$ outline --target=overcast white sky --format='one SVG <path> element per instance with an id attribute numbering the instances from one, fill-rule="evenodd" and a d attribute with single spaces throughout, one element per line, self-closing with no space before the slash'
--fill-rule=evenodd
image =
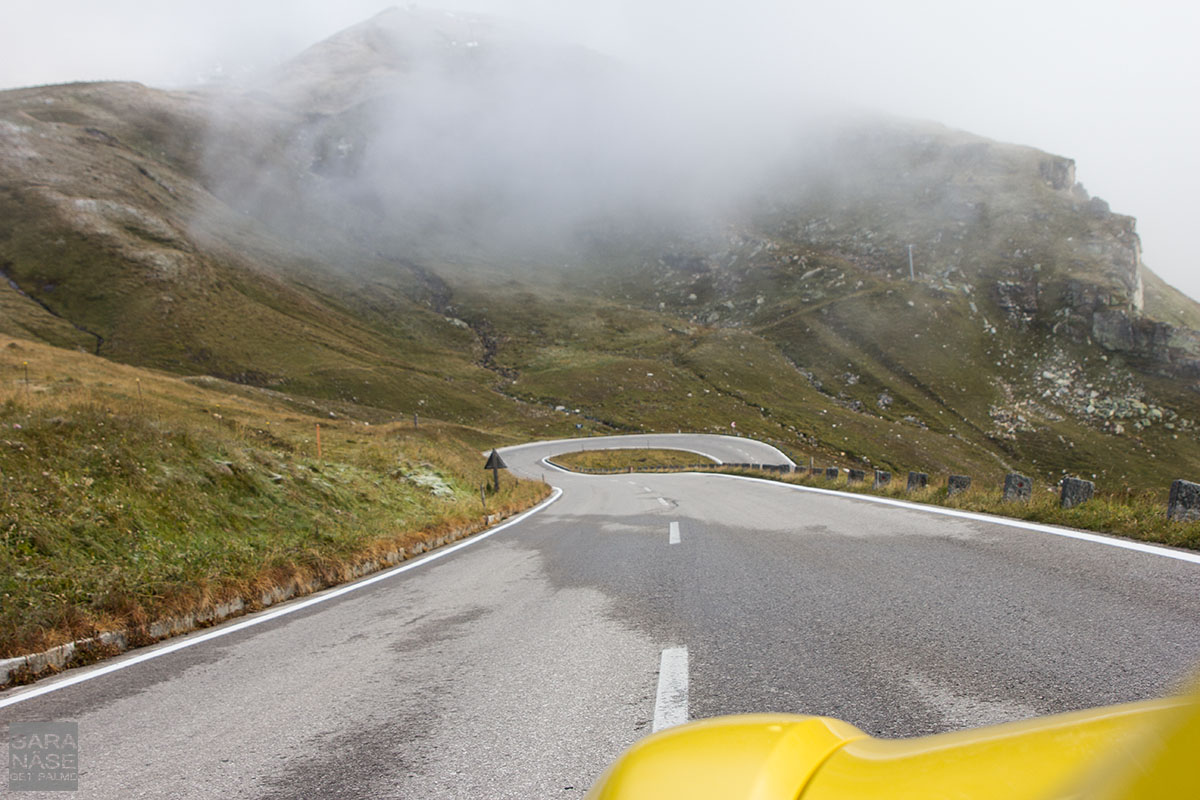
<path id="1" fill-rule="evenodd" d="M 854 104 L 937 121 L 997 139 L 1027 144 L 1077 159 L 1079 181 L 1119 212 L 1137 216 L 1147 264 L 1176 286 L 1200 299 L 1200 276 L 1192 240 L 1194 193 L 1200 182 L 1200 4 L 1158 0 L 1119 2 L 1115 0 L 908 0 L 825 0 L 816 4 L 779 0 L 460 0 L 422 3 L 514 17 L 608 53 L 706 79 L 768 86 L 781 97 L 824 95 Z M 389 6 L 378 0 L 211 0 L 201 3 L 166 0 L 8 0 L 0 29 L 0 88 L 79 80 L 130 79 L 158 86 L 185 86 L 213 76 L 218 69 L 236 73 L 268 65 Z"/>

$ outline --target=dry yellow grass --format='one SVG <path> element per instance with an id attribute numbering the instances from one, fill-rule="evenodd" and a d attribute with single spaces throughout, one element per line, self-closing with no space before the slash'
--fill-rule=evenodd
<path id="1" fill-rule="evenodd" d="M 554 457 L 553 463 L 563 468 L 587 472 L 601 472 L 675 469 L 704 466 L 715 466 L 716 462 L 704 456 L 691 452 L 669 449 L 601 449 L 599 450 L 584 450 L 566 453 Z"/>
<path id="2" fill-rule="evenodd" d="M 989 486 L 977 481 L 967 490 L 950 498 L 946 488 L 947 475 L 931 475 L 927 488 L 908 493 L 904 476 L 894 476 L 891 483 L 878 489 L 873 488 L 870 471 L 864 483 L 847 483 L 844 473 L 835 482 L 803 471 L 783 476 L 751 470 L 724 470 L 760 478 L 860 494 L 868 494 L 1003 516 L 1047 524 L 1088 530 L 1189 549 L 1200 549 L 1200 522 L 1175 522 L 1167 519 L 1167 490 L 1113 493 L 1100 490 L 1093 500 L 1069 509 L 1061 509 L 1057 487 L 1036 484 L 1032 498 L 1027 501 L 1004 501 L 1001 485 Z"/>
<path id="3" fill-rule="evenodd" d="M 487 516 L 502 516 L 532 505 L 549 493 L 543 483 L 505 480 L 499 493 L 481 500 L 482 468 L 481 443 L 505 437 L 430 420 L 414 431 L 411 421 L 377 424 L 280 394 L 207 379 L 186 379 L 117 364 L 90 355 L 15 339 L 0 338 L 0 656 L 32 652 L 106 630 L 126 630 L 136 642 L 155 620 L 204 610 L 234 597 L 252 599 L 279 586 L 332 584 L 353 576 L 363 564 L 481 529 Z"/>

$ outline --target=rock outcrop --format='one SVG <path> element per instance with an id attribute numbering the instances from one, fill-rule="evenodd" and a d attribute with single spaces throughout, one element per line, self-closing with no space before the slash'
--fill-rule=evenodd
<path id="1" fill-rule="evenodd" d="M 1039 172 L 1041 176 L 1052 189 L 1061 191 L 1073 189 L 1076 185 L 1076 169 L 1074 160 L 1069 158 L 1054 156 L 1048 156 L 1039 163 Z"/>
<path id="2" fill-rule="evenodd" d="M 1115 308 L 1097 311 L 1093 314 L 1091 334 L 1094 340 L 1107 350 L 1146 359 L 1160 369 L 1192 375 L 1200 375 L 1200 332 L 1130 314 L 1122 309 Z"/>

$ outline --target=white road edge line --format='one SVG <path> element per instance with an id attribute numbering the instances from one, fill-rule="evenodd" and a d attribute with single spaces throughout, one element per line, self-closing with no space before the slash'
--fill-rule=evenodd
<path id="1" fill-rule="evenodd" d="M 146 651 L 127 659 L 112 663 L 94 670 L 74 675 L 53 683 L 40 684 L 20 694 L 0 699 L 0 708 L 10 706 L 118 671 L 300 611 L 385 580 L 405 572 L 421 567 L 488 538 L 547 508 L 562 496 L 562 489 L 556 487 L 549 498 L 533 508 L 497 526 L 450 546 L 442 547 L 421 558 L 356 582 L 342 586 L 214 630 L 197 636 L 182 638 L 163 647 Z"/>
<path id="2" fill-rule="evenodd" d="M 669 526 L 669 544 L 680 544 L 681 540 L 679 523 L 676 521 L 672 521 Z"/>
<path id="3" fill-rule="evenodd" d="M 541 459 L 540 463 L 545 466 L 551 469 L 564 474 L 577 474 L 556 465 L 549 461 L 550 455 Z M 635 482 L 630 481 L 631 484 Z"/>
<path id="4" fill-rule="evenodd" d="M 680 473 L 703 478 L 725 478 L 760 483 L 797 491 L 814 493 L 903 508 L 933 514 L 971 520 L 1070 538 L 1108 546 L 1150 554 L 1192 563 L 1200 564 L 1200 554 L 1094 533 L 974 512 L 965 511 L 888 498 L 803 486 L 765 479 L 715 473 Z"/>
<path id="5" fill-rule="evenodd" d="M 662 650 L 652 732 L 657 732 L 667 728 L 683 724 L 688 721 L 688 652 L 686 647 L 675 647 Z"/>
<path id="6" fill-rule="evenodd" d="M 715 477 L 761 483 L 798 491 L 827 495 L 897 507 L 934 514 L 990 523 L 1002 526 L 1043 533 L 1170 558 L 1200 565 L 1200 554 L 1094 533 L 1018 520 L 1010 518 L 927 505 L 894 499 L 798 485 L 764 479 L 715 473 L 676 473 L 704 478 Z M 561 472 L 566 472 L 547 462 L 543 458 L 543 463 Z"/>
<path id="7" fill-rule="evenodd" d="M 630 434 L 607 437 L 590 437 L 539 441 L 497 448 L 501 455 L 508 451 L 549 445 L 587 443 L 595 444 L 601 442 L 608 446 L 592 449 L 646 449 L 650 443 L 645 440 L 645 435 Z M 722 460 L 706 452 L 685 446 L 674 446 L 669 449 L 676 449 L 697 454 L 714 461 L 718 464 L 724 464 Z M 775 451 L 785 463 L 794 464 L 788 457 L 776 448 L 760 442 L 755 443 Z M 722 439 L 727 439 L 744 445 L 746 440 L 737 437 L 709 434 Z M 652 437 L 675 437 L 679 434 L 647 434 Z M 640 444 L 632 441 L 635 437 L 643 439 Z M 490 450 L 480 452 L 487 454 Z"/>

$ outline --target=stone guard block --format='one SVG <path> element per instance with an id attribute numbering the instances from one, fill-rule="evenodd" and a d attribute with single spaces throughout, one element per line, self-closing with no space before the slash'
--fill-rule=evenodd
<path id="1" fill-rule="evenodd" d="M 1074 507 L 1090 500 L 1094 495 L 1095 484 L 1090 481 L 1069 477 L 1063 479 L 1061 485 L 1060 506 L 1065 509 Z"/>
<path id="2" fill-rule="evenodd" d="M 971 485 L 971 477 L 962 475 L 949 475 L 947 484 L 948 490 L 948 496 L 952 496 L 966 491 Z"/>
<path id="3" fill-rule="evenodd" d="M 1200 484 L 1182 480 L 1175 480 L 1172 485 L 1170 490 L 1168 510 L 1168 518 L 1177 521 L 1192 521 L 1200 519 Z"/>
<path id="4" fill-rule="evenodd" d="M 1004 500 L 1009 502 L 1020 501 L 1030 501 L 1032 494 L 1032 480 L 1028 477 L 1015 473 L 1011 473 L 1006 476 L 1004 486 Z"/>

